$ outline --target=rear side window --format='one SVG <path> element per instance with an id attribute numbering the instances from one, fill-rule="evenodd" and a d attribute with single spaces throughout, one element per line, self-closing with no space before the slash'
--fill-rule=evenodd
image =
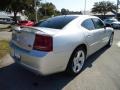
<path id="1" fill-rule="evenodd" d="M 86 19 L 88 20 L 83 21 L 82 26 L 87 29 L 90 30 L 91 30 L 95 29 L 93 21 L 90 19 Z"/>
<path id="2" fill-rule="evenodd" d="M 104 28 L 104 24 L 103 23 L 100 19 L 96 18 L 95 18 L 93 19 L 92 19 L 94 23 L 96 29 Z"/>
<path id="3" fill-rule="evenodd" d="M 67 24 L 79 16 L 57 16 L 52 18 L 51 18 L 44 21 L 36 24 L 35 26 L 39 27 L 43 27 L 57 29 L 61 29 L 67 25 Z"/>

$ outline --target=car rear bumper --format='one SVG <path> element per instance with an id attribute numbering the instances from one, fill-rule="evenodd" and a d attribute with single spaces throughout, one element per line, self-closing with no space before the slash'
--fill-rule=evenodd
<path id="1" fill-rule="evenodd" d="M 68 57 L 66 56 L 67 54 L 62 52 L 60 53 L 55 53 L 49 52 L 51 53 L 46 52 L 30 51 L 26 51 L 12 44 L 11 46 L 10 44 L 10 54 L 13 58 L 15 61 L 16 62 L 20 64 L 25 67 L 26 67 L 30 70 L 36 73 L 38 73 L 42 75 L 48 75 L 53 73 L 60 72 L 65 70 L 68 62 Z"/>

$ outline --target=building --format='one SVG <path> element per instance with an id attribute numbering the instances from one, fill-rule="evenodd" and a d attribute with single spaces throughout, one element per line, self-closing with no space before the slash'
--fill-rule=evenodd
<path id="1" fill-rule="evenodd" d="M 0 16 L 10 17 L 13 18 L 14 17 L 14 13 L 12 12 L 13 13 L 1 11 L 0 14 Z M 19 13 L 17 15 L 17 20 L 27 20 L 28 18 L 25 14 Z"/>
<path id="2" fill-rule="evenodd" d="M 85 15 L 92 15 L 97 16 L 102 19 L 111 18 L 113 18 L 117 15 L 115 13 L 111 11 L 112 12 L 109 12 L 105 15 L 104 15 L 97 13 L 95 14 L 90 11 L 86 11 L 82 13 L 85 13 Z"/>

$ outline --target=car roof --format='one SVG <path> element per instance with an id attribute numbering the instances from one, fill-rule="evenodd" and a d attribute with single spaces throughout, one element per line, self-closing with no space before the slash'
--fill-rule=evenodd
<path id="1" fill-rule="evenodd" d="M 72 16 L 78 16 L 80 18 L 97 18 L 99 17 L 88 15 L 59 15 L 62 16 L 66 17 L 65 16 L 67 17 Z"/>
<path id="2" fill-rule="evenodd" d="M 96 16 L 86 15 L 65 15 L 68 16 L 79 16 L 75 19 L 77 19 L 81 22 L 85 20 L 85 19 L 94 18 L 100 18 Z"/>
<path id="3" fill-rule="evenodd" d="M 76 18 L 66 25 L 63 29 L 70 27 L 68 28 L 72 27 L 71 28 L 75 26 L 76 28 L 76 25 L 81 25 L 82 24 L 84 20 L 93 18 L 97 18 L 99 17 L 88 15 L 60 15 L 63 16 L 67 16 L 65 17 L 69 16 L 67 17 L 72 16 L 77 16 L 77 18 Z"/>
<path id="4" fill-rule="evenodd" d="M 12 19 L 6 15 L 0 15 L 0 18 L 5 18 L 5 19 L 9 18 Z"/>
<path id="5" fill-rule="evenodd" d="M 52 17 L 47 19 L 48 21 L 52 19 L 54 24 L 55 23 L 54 21 L 58 20 L 56 23 L 58 23 L 58 24 L 61 23 L 62 20 L 62 24 L 58 26 L 61 26 L 62 28 L 59 28 L 61 29 L 67 27 L 73 26 L 73 25 L 76 26 L 78 23 L 81 24 L 85 19 L 89 19 L 89 18 L 97 18 L 96 16 L 90 16 L 90 15 L 60 15 L 60 16 L 55 16 L 55 17 Z M 43 26 L 40 27 L 44 27 L 44 25 L 45 25 L 46 28 L 48 26 L 49 27 L 48 23 L 47 24 L 43 24 Z M 53 27 L 53 24 L 50 24 L 50 26 L 52 26 Z M 62 27 L 62 24 L 63 24 L 63 27 Z M 57 22 L 60 21 L 59 23 Z M 43 20 L 44 21 L 44 20 Z M 52 21 L 51 22 L 52 22 Z M 38 24 L 39 25 L 39 24 Z M 57 25 L 57 24 L 56 24 Z M 47 25 L 47 26 L 46 25 Z M 55 28 L 56 29 L 56 28 Z M 57 29 L 58 29 L 58 28 Z"/>
<path id="6" fill-rule="evenodd" d="M 96 16 L 86 15 L 60 15 L 61 18 L 61 16 L 66 17 L 72 16 L 76 16 L 78 17 L 74 19 L 79 19 L 81 22 L 85 20 L 85 19 L 94 18 L 100 18 Z M 58 17 L 59 17 L 59 16 L 58 15 Z"/>
<path id="7" fill-rule="evenodd" d="M 79 19 L 81 21 L 86 20 L 84 19 L 95 18 L 100 18 L 96 16 L 86 15 L 61 15 L 63 16 L 67 16 L 65 17 L 70 16 L 77 16 L 76 20 L 77 19 Z"/>

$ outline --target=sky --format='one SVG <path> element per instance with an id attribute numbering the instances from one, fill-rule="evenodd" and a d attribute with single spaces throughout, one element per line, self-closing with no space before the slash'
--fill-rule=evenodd
<path id="1" fill-rule="evenodd" d="M 84 11 L 85 5 L 85 0 L 42 0 L 42 2 L 51 2 L 56 6 L 57 10 L 61 10 L 62 8 L 69 9 L 71 11 Z M 87 11 L 91 11 L 92 8 L 95 2 L 97 2 L 102 1 L 104 0 L 100 0 L 86 0 L 86 9 Z M 112 2 L 116 4 L 117 2 L 117 0 L 110 0 L 109 1 L 111 1 Z M 107 0 L 105 0 L 104 1 L 108 1 L 109 0 Z"/>

